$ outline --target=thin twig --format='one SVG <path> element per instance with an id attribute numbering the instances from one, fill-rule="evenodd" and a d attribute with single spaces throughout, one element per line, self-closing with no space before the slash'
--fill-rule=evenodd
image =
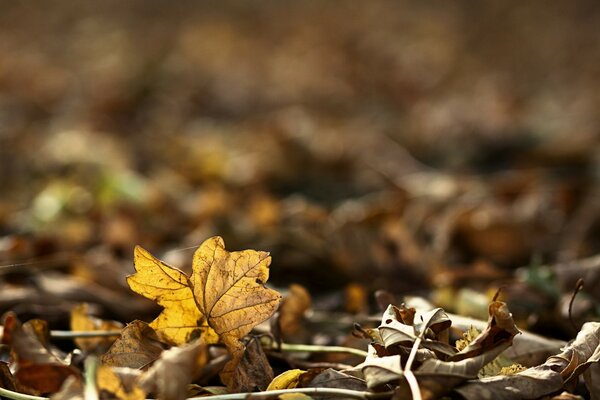
<path id="1" fill-rule="evenodd" d="M 409 356 L 404 369 L 404 374 L 410 389 L 413 400 L 422 400 L 420 389 L 416 378 L 411 368 L 415 358 L 418 349 L 422 340 L 422 336 L 423 332 L 420 332 L 412 346 Z"/>
<path id="2" fill-rule="evenodd" d="M 572 309 L 575 298 L 579 292 L 583 289 L 584 285 L 584 282 L 582 278 L 579 278 L 576 283 L 574 291 L 569 302 L 568 313 L 569 320 L 574 329 L 578 331 L 581 329 L 576 326 L 576 325 L 573 320 L 572 313 Z"/>
<path id="3" fill-rule="evenodd" d="M 362 350 L 348 347 L 336 346 L 307 345 L 303 344 L 297 344 L 281 343 L 281 350 L 291 352 L 324 352 L 347 353 L 352 354 L 363 357 L 365 357 L 369 354 L 367 352 Z"/>
<path id="4" fill-rule="evenodd" d="M 112 337 L 119 336 L 122 332 L 117 330 L 105 331 L 72 331 L 54 330 L 50 330 L 50 338 L 61 339 L 88 338 L 99 337 Z"/>
<path id="5" fill-rule="evenodd" d="M 186 400 L 203 400 L 207 399 L 214 400 L 260 400 L 276 398 L 280 395 L 298 393 L 316 396 L 338 397 L 342 398 L 353 399 L 369 400 L 390 398 L 394 392 L 385 392 L 377 393 L 334 388 L 294 388 L 292 389 L 274 390 L 270 391 L 251 393 L 239 393 L 189 398 Z"/>
<path id="6" fill-rule="evenodd" d="M 17 392 L 16 392 L 6 389 L 0 387 L 0 396 L 11 399 L 16 400 L 50 400 L 46 397 L 43 397 L 25 394 Z"/>
<path id="7" fill-rule="evenodd" d="M 367 352 L 362 350 L 348 347 L 338 346 L 312 345 L 282 343 L 281 348 L 282 351 L 293 352 L 320 352 L 343 353 L 353 354 L 358 356 L 365 357 L 367 356 Z M 113 331 L 70 331 L 52 330 L 50 333 L 50 337 L 58 339 L 88 338 L 93 337 L 106 337 L 119 336 L 122 331 L 111 330 Z"/>
<path id="8" fill-rule="evenodd" d="M 294 388 L 292 389 L 287 389 L 253 393 L 238 393 L 187 398 L 187 400 L 256 400 L 262 400 L 274 398 L 284 394 L 300 393 L 310 395 L 335 397 L 351 399 L 370 400 L 383 399 L 390 398 L 394 392 L 387 392 L 375 393 L 363 391 L 358 391 L 345 389 L 329 388 Z M 6 398 L 14 400 L 49 400 L 49 398 L 24 394 L 8 390 L 0 387 L 0 395 Z"/>

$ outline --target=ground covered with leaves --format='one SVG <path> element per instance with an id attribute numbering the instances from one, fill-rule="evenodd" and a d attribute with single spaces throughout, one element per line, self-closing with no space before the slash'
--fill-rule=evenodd
<path id="1" fill-rule="evenodd" d="M 131 1 L 76 2 L 59 0 L 39 5 L 0 1 L 0 310 L 1 314 L 0 396 L 15 399 L 217 399 L 538 399 L 600 398 L 600 78 L 600 8 L 596 1 L 479 4 L 467 0 L 437 5 L 417 1 L 349 2 L 191 2 Z"/>

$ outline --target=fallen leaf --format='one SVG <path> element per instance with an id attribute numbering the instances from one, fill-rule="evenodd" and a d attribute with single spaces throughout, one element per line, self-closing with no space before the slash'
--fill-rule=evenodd
<path id="1" fill-rule="evenodd" d="M 252 338 L 242 352 L 242 356 L 239 362 L 231 372 L 231 376 L 224 379 L 223 372 L 220 374 L 221 378 L 232 392 L 249 392 L 258 389 L 262 391 L 265 390 L 273 379 L 273 371 L 267 359 L 259 340 Z M 225 380 L 229 378 L 229 383 Z"/>
<path id="2" fill-rule="evenodd" d="M 284 372 L 277 376 L 271 381 L 266 390 L 268 391 L 275 390 L 289 389 L 297 387 L 299 382 L 300 376 L 306 372 L 305 370 L 297 369 L 291 369 Z"/>
<path id="3" fill-rule="evenodd" d="M 160 338 L 168 343 L 176 345 L 183 344 L 200 335 L 201 330 L 200 326 L 204 324 L 206 330 L 206 321 L 196 305 L 192 291 L 189 285 L 188 277 L 181 271 L 164 263 L 139 246 L 136 246 L 134 254 L 134 262 L 136 273 L 127 277 L 128 286 L 135 292 L 161 305 L 164 309 L 161 313 L 150 325 L 157 333 Z"/>
<path id="4" fill-rule="evenodd" d="M 4 316 L 4 330 L 2 338 L 2 342 L 11 346 L 17 357 L 17 368 L 15 376 L 20 384 L 42 393 L 54 393 L 58 391 L 65 380 L 70 376 L 80 377 L 79 372 L 69 366 L 40 341 L 39 333 L 40 329 L 39 323 L 31 325 L 22 325 L 14 313 L 10 312 Z"/>
<path id="5" fill-rule="evenodd" d="M 207 344 L 223 342 L 232 356 L 231 361 L 226 364 L 220 377 L 229 388 L 233 385 L 232 375 L 243 356 L 244 345 L 239 340 L 247 334 L 258 324 L 269 318 L 278 307 L 281 297 L 279 293 L 264 286 L 269 276 L 269 266 L 271 259 L 268 253 L 251 250 L 229 252 L 225 250 L 223 239 L 217 236 L 208 239 L 195 251 L 193 259 L 192 274 L 189 279 L 183 272 L 162 262 L 140 247 L 136 247 L 135 262 L 136 273 L 128 277 L 128 282 L 132 290 L 156 302 L 165 309 L 151 324 L 162 338 L 173 344 L 182 344 L 200 335 Z"/>
<path id="6" fill-rule="evenodd" d="M 567 384 L 577 378 L 582 373 L 592 364 L 600 362 L 600 322 L 587 322 L 582 327 L 574 341 L 565 347 L 561 353 L 555 356 L 551 356 L 548 360 L 554 360 L 564 366 L 561 370 L 561 375 Z"/>
<path id="7" fill-rule="evenodd" d="M 504 302 L 498 301 L 494 301 L 489 304 L 488 311 L 489 315 L 488 324 L 485 330 L 468 344 L 465 348 L 450 358 L 451 361 L 459 361 L 467 358 L 471 358 L 499 347 L 508 348 L 512 343 L 513 338 L 520 332 L 517 328 L 510 312 Z"/>
<path id="8" fill-rule="evenodd" d="M 421 333 L 426 333 L 429 328 L 434 337 L 440 333 L 448 329 L 451 324 L 451 320 L 441 308 L 437 308 L 426 312 L 416 312 L 414 309 L 405 311 L 393 305 L 389 305 L 382 317 L 382 321 L 378 329 L 385 348 L 396 345 L 401 345 L 410 346 Z"/>
<path id="9" fill-rule="evenodd" d="M 208 360 L 208 354 L 207 345 L 199 339 L 194 342 L 180 347 L 174 347 L 163 352 L 160 357 L 146 373 L 142 377 L 140 381 L 140 386 L 144 389 L 146 393 L 154 393 L 162 400 L 181 400 L 186 398 L 188 393 L 187 386 L 198 377 L 198 373 Z"/>
<path id="10" fill-rule="evenodd" d="M 146 323 L 136 320 L 127 325 L 121 332 L 121 334 L 109 349 L 107 353 L 102 356 L 102 363 L 108 365 L 118 367 L 142 368 L 148 365 L 157 359 L 165 348 L 160 341 L 155 331 Z"/>
<path id="11" fill-rule="evenodd" d="M 545 364 L 530 368 L 524 371 L 514 375 L 489 377 L 477 380 L 469 381 L 455 388 L 454 391 L 458 393 L 467 400 L 491 399 L 506 400 L 510 400 L 540 398 L 555 392 L 561 389 L 563 385 L 563 381 L 559 373 L 553 370 L 551 366 Z"/>
<path id="12" fill-rule="evenodd" d="M 229 252 L 225 250 L 223 239 L 219 237 L 213 237 L 206 240 L 194 254 L 192 276 L 190 280 L 200 313 L 206 317 L 210 331 L 214 331 L 232 355 L 232 360 L 225 365 L 221 378 L 228 387 L 233 386 L 232 375 L 243 354 L 244 345 L 239 340 L 246 335 L 258 324 L 269 318 L 277 308 L 282 296 L 277 292 L 264 286 L 269 277 L 269 266 L 271 259 L 268 253 L 251 250 Z"/>
<path id="13" fill-rule="evenodd" d="M 283 300 L 279 309 L 280 316 L 279 321 L 283 338 L 287 340 L 301 332 L 305 328 L 304 321 L 304 315 L 311 305 L 311 298 L 309 292 L 303 286 L 296 284 L 292 284 L 289 288 L 289 293 Z"/>
<path id="14" fill-rule="evenodd" d="M 268 253 L 251 250 L 247 250 L 231 253 L 225 250 L 224 243 L 221 237 L 214 237 L 205 241 L 195 253 L 193 263 L 193 273 L 191 279 L 194 295 L 201 313 L 207 317 L 208 323 L 226 344 L 230 341 L 237 341 L 248 333 L 254 326 L 270 317 L 277 307 L 282 297 L 279 293 L 264 286 L 269 276 L 269 266 L 271 259 Z"/>
<path id="15" fill-rule="evenodd" d="M 124 327 L 121 322 L 104 320 L 89 315 L 89 306 L 86 302 L 76 306 L 71 310 L 70 321 L 71 330 L 76 331 L 105 331 L 120 330 Z M 104 353 L 115 341 L 115 337 L 100 337 L 96 338 L 78 338 L 74 339 L 77 346 L 81 349 L 87 352 L 93 352 Z"/>
<path id="16" fill-rule="evenodd" d="M 329 368 L 319 374 L 311 380 L 307 387 L 339 388 L 351 390 L 364 391 L 368 388 L 365 381 L 361 379 L 330 368 Z"/>

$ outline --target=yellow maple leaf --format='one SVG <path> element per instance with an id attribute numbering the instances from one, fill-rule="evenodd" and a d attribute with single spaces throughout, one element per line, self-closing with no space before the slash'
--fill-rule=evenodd
<path id="1" fill-rule="evenodd" d="M 192 274 L 189 278 L 181 271 L 162 262 L 140 247 L 136 247 L 134 258 L 136 273 L 128 277 L 128 284 L 132 290 L 156 302 L 164 308 L 159 317 L 150 324 L 163 339 L 173 344 L 182 344 L 199 335 L 203 337 L 204 343 L 215 343 L 220 340 L 234 357 L 225 367 L 222 378 L 226 384 L 242 356 L 244 347 L 239 340 L 246 335 L 258 324 L 269 318 L 277 308 L 282 296 L 279 293 L 264 286 L 269 276 L 269 266 L 272 259 L 267 252 L 248 250 L 228 252 L 221 237 L 216 236 L 208 239 L 198 248 L 193 257 Z"/>
<path id="2" fill-rule="evenodd" d="M 171 344 L 182 344 L 200 335 L 201 331 L 200 327 L 205 323 L 205 319 L 196 306 L 193 294 L 190 287 L 188 278 L 183 272 L 160 261 L 140 246 L 136 246 L 134 254 L 134 262 L 136 273 L 127 277 L 128 284 L 131 289 L 145 297 L 156 302 L 165 309 L 161 313 L 150 325 L 157 333 L 160 338 Z"/>

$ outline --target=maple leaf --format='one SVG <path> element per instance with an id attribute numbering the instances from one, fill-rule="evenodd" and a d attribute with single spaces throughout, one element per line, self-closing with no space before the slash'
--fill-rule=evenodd
<path id="1" fill-rule="evenodd" d="M 136 273 L 128 277 L 129 286 L 134 291 L 156 302 L 165 308 L 150 325 L 160 337 L 174 344 L 182 344 L 201 334 L 205 343 L 223 342 L 232 355 L 232 359 L 225 367 L 221 377 L 228 386 L 231 382 L 231 377 L 243 355 L 244 346 L 239 340 L 249 333 L 255 326 L 269 318 L 277 308 L 282 296 L 276 291 L 265 287 L 264 283 L 268 280 L 271 258 L 267 252 L 248 250 L 228 252 L 221 237 L 216 236 L 205 240 L 194 254 L 191 277 L 187 277 L 183 272 L 162 262 L 140 247 L 136 247 L 134 260 Z"/>
<path id="2" fill-rule="evenodd" d="M 188 278 L 185 273 L 157 259 L 140 246 L 136 246 L 134 254 L 134 264 L 136 273 L 127 277 L 128 286 L 135 292 L 161 305 L 164 309 L 161 313 L 150 325 L 157 333 L 161 339 L 171 344 L 179 345 L 187 342 L 201 333 L 201 326 L 207 327 L 206 320 L 197 308 Z"/>

